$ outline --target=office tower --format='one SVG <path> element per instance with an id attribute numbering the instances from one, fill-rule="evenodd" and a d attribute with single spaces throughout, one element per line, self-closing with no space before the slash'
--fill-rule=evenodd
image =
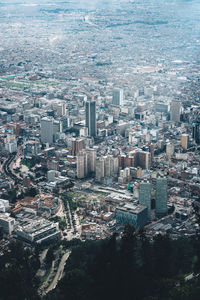
<path id="1" fill-rule="evenodd" d="M 87 101 L 86 104 L 86 126 L 88 129 L 88 135 L 91 136 L 95 137 L 96 135 L 97 130 L 96 127 L 96 101 L 92 101 L 94 100 L 90 101 Z"/>
<path id="2" fill-rule="evenodd" d="M 156 214 L 159 215 L 163 215 L 167 213 L 167 178 L 157 178 L 156 181 Z"/>
<path id="3" fill-rule="evenodd" d="M 139 194 L 139 204 L 141 204 L 147 207 L 148 213 L 148 217 L 150 221 L 151 217 L 151 183 L 149 182 L 142 182 L 140 183 Z"/>
<path id="4" fill-rule="evenodd" d="M 52 119 L 45 117 L 41 119 L 41 142 L 44 143 L 52 144 L 53 142 L 53 119 Z"/>
<path id="5" fill-rule="evenodd" d="M 170 111 L 171 116 L 170 117 L 171 121 L 176 122 L 180 122 L 180 114 L 181 106 L 181 102 L 177 100 L 175 100 L 171 102 L 171 106 Z"/>
<path id="6" fill-rule="evenodd" d="M 193 136 L 192 136 L 196 143 L 199 144 L 200 144 L 200 115 L 196 120 L 195 124 L 193 126 Z"/>
<path id="7" fill-rule="evenodd" d="M 119 106 L 122 106 L 123 104 L 123 90 L 121 89 L 116 89 L 114 90 L 113 91 L 112 100 L 112 104 Z"/>
<path id="8" fill-rule="evenodd" d="M 181 142 L 180 140 L 182 148 L 185 150 L 187 150 L 188 146 L 188 142 L 189 136 L 188 134 L 185 134 L 181 135 Z"/>
<path id="9" fill-rule="evenodd" d="M 102 178 L 104 178 L 104 159 L 105 158 L 101 157 L 97 159 L 96 160 L 96 172 L 95 177 L 97 181 L 101 181 Z"/>

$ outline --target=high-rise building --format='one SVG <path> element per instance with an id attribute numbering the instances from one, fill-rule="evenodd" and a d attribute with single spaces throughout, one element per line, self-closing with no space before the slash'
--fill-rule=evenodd
<path id="1" fill-rule="evenodd" d="M 90 149 L 86 149 L 85 152 L 87 154 L 88 158 L 88 163 L 87 170 L 88 168 L 88 173 L 92 173 L 95 172 L 96 156 L 96 150 L 94 149 L 88 148 Z"/>
<path id="2" fill-rule="evenodd" d="M 171 106 L 170 111 L 171 116 L 170 117 L 171 121 L 176 122 L 180 122 L 180 116 L 181 106 L 181 102 L 177 100 L 175 100 L 171 102 Z"/>
<path id="3" fill-rule="evenodd" d="M 94 149 L 85 149 L 78 153 L 77 158 L 77 177 L 81 179 L 84 178 L 94 172 L 95 172 L 96 154 L 96 150 Z"/>
<path id="4" fill-rule="evenodd" d="M 86 177 L 87 173 L 86 165 L 87 163 L 87 159 L 85 153 L 81 152 L 77 155 L 77 178 L 82 179 L 85 177 Z"/>
<path id="5" fill-rule="evenodd" d="M 140 183 L 139 194 L 139 204 L 141 204 L 147 207 L 148 213 L 148 217 L 150 221 L 151 217 L 151 183 L 149 182 L 142 182 Z"/>
<path id="6" fill-rule="evenodd" d="M 44 143 L 52 144 L 53 142 L 53 119 L 52 119 L 45 117 L 41 119 L 41 142 Z"/>
<path id="7" fill-rule="evenodd" d="M 53 139 L 55 142 L 57 138 L 57 134 L 61 133 L 62 131 L 62 122 L 58 121 L 59 120 L 54 120 L 53 123 Z"/>
<path id="8" fill-rule="evenodd" d="M 121 89 L 114 89 L 113 91 L 112 100 L 112 104 L 119 106 L 122 106 L 123 104 L 123 90 Z"/>
<path id="9" fill-rule="evenodd" d="M 81 139 L 73 138 L 72 141 L 72 155 L 75 156 L 81 151 L 83 150 L 84 146 L 84 144 L 83 139 Z"/>
<path id="10" fill-rule="evenodd" d="M 61 102 L 57 104 L 57 116 L 65 116 L 66 114 L 66 103 L 62 102 Z"/>
<path id="11" fill-rule="evenodd" d="M 151 143 L 149 146 L 149 151 L 151 155 L 151 162 L 155 161 L 154 160 L 154 144 Z"/>
<path id="12" fill-rule="evenodd" d="M 168 158 L 171 158 L 173 156 L 174 152 L 174 144 L 172 143 L 167 143 L 166 146 L 166 154 Z"/>
<path id="13" fill-rule="evenodd" d="M 188 146 L 188 142 L 189 136 L 188 134 L 182 134 L 181 137 L 181 145 L 184 150 L 187 150 Z"/>
<path id="14" fill-rule="evenodd" d="M 96 119 L 96 101 L 92 100 L 90 101 L 86 101 L 86 126 L 88 129 L 88 135 L 91 136 L 95 137 L 97 132 Z"/>
<path id="15" fill-rule="evenodd" d="M 163 215 L 167 213 L 167 178 L 157 178 L 156 181 L 156 214 L 159 215 Z"/>
<path id="16" fill-rule="evenodd" d="M 143 169 L 148 169 L 150 168 L 151 160 L 151 154 L 149 152 L 143 151 L 137 151 L 135 154 L 135 167 L 141 166 L 140 167 Z"/>
<path id="17" fill-rule="evenodd" d="M 193 138 L 197 144 L 200 144 L 200 114 L 199 116 L 196 120 L 195 124 L 193 126 Z"/>
<path id="18" fill-rule="evenodd" d="M 101 157 L 97 159 L 96 162 L 96 173 L 95 177 L 97 181 L 101 181 L 102 178 L 104 178 L 104 159 L 105 158 Z"/>

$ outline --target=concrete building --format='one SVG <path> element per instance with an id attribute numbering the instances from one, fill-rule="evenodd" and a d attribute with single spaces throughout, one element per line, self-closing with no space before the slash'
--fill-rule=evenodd
<path id="1" fill-rule="evenodd" d="M 125 225 L 129 224 L 135 227 L 136 228 L 141 228 L 147 224 L 148 220 L 147 208 L 145 206 L 141 205 L 126 204 L 122 207 L 117 207 L 116 210 L 116 222 L 120 224 Z"/>
<path id="2" fill-rule="evenodd" d="M 58 223 L 54 223 L 42 218 L 35 218 L 27 221 L 25 225 L 19 225 L 16 229 L 16 233 L 18 237 L 19 238 L 29 243 L 35 243 L 39 244 L 55 238 L 60 237 L 60 234 L 59 227 Z"/>
<path id="3" fill-rule="evenodd" d="M 9 234 L 11 234 L 14 229 L 15 223 L 15 219 L 11 217 L 10 216 L 10 215 L 6 213 L 7 214 L 3 213 L 5 214 L 0 214 L 0 227 L 2 227 L 4 233 Z"/>
<path id="4" fill-rule="evenodd" d="M 181 137 L 181 141 L 180 142 L 183 149 L 186 150 L 188 149 L 188 145 L 189 135 L 187 134 L 182 134 Z"/>
<path id="5" fill-rule="evenodd" d="M 8 200 L 0 199 L 0 212 L 5 213 L 8 209 L 9 211 L 10 206 L 9 205 L 9 201 Z"/>
<path id="6" fill-rule="evenodd" d="M 55 178 L 59 176 L 59 172 L 54 170 L 50 170 L 47 172 L 47 176 L 48 182 L 53 182 L 57 179 Z"/>
<path id="7" fill-rule="evenodd" d="M 199 144 L 200 144 L 200 117 L 199 115 L 195 122 L 193 126 L 193 132 L 192 136 L 196 143 Z"/>
<path id="8" fill-rule="evenodd" d="M 81 179 L 86 177 L 92 173 L 96 172 L 95 171 L 96 163 L 96 151 L 97 150 L 88 148 L 89 149 L 82 150 L 77 156 L 77 178 Z"/>
<path id="9" fill-rule="evenodd" d="M 87 148 L 89 149 L 85 149 L 84 151 L 88 157 L 87 160 L 87 162 L 88 166 L 87 164 L 88 173 L 92 173 L 95 172 L 96 160 L 96 150 L 91 148 Z"/>
<path id="10" fill-rule="evenodd" d="M 85 153 L 81 152 L 77 155 L 77 178 L 80 179 L 84 179 L 82 178 L 86 177 L 87 173 L 86 166 L 86 158 L 87 160 Z"/>
<path id="11" fill-rule="evenodd" d="M 28 157 L 36 156 L 41 153 L 41 143 L 39 141 L 33 140 L 29 140 L 31 141 L 27 141 L 25 145 L 24 154 L 27 158 Z"/>
<path id="12" fill-rule="evenodd" d="M 169 111 L 169 104 L 167 103 L 163 103 L 159 102 L 161 103 L 157 103 L 156 102 L 155 107 L 156 112 L 164 113 L 168 113 Z"/>
<path id="13" fill-rule="evenodd" d="M 112 100 L 112 104 L 119 106 L 122 106 L 123 104 L 123 90 L 121 89 L 114 89 L 113 91 Z"/>
<path id="14" fill-rule="evenodd" d="M 102 178 L 104 178 L 104 158 L 100 157 L 101 158 L 96 159 L 96 170 L 95 177 L 97 181 L 101 181 Z"/>
<path id="15" fill-rule="evenodd" d="M 13 141 L 9 143 L 6 143 L 5 146 L 5 150 L 6 150 L 10 153 L 18 152 L 17 151 L 17 141 Z"/>
<path id="16" fill-rule="evenodd" d="M 173 100 L 171 103 L 170 112 L 170 117 L 171 121 L 176 122 L 180 122 L 180 116 L 181 106 L 181 102 L 177 100 Z"/>
<path id="17" fill-rule="evenodd" d="M 148 218 L 150 221 L 151 217 L 151 183 L 149 182 L 142 182 L 140 183 L 139 194 L 139 204 L 146 206 L 148 211 Z"/>
<path id="18" fill-rule="evenodd" d="M 159 215 L 163 215 L 167 213 L 167 197 L 168 199 L 167 190 L 168 186 L 167 182 L 167 178 L 157 178 L 156 181 L 156 214 Z"/>
<path id="19" fill-rule="evenodd" d="M 46 117 L 42 119 L 41 120 L 41 142 L 44 143 L 53 144 L 53 119 L 51 119 Z"/>
<path id="20" fill-rule="evenodd" d="M 149 152 L 143 151 L 137 151 L 135 154 L 134 165 L 135 167 L 139 167 L 138 166 L 142 168 L 143 169 L 148 169 L 150 168 L 151 160 L 151 154 Z"/>
<path id="21" fill-rule="evenodd" d="M 57 134 L 62 133 L 62 122 L 55 120 L 53 122 L 53 139 L 55 142 Z"/>
<path id="22" fill-rule="evenodd" d="M 57 116 L 61 116 L 59 117 L 64 116 L 66 115 L 66 103 L 65 102 L 61 102 L 57 104 Z"/>
<path id="23" fill-rule="evenodd" d="M 77 138 L 73 138 L 72 141 L 72 146 L 71 144 L 72 150 L 72 155 L 75 156 L 81 151 L 82 151 L 84 147 L 84 143 L 83 139 L 78 138 L 77 140 Z"/>
<path id="24" fill-rule="evenodd" d="M 97 133 L 96 116 L 96 101 L 90 100 L 92 101 L 86 101 L 86 126 L 88 129 L 88 135 L 91 136 L 95 137 Z"/>
<path id="25" fill-rule="evenodd" d="M 171 158 L 173 156 L 174 152 L 174 144 L 170 143 L 167 143 L 166 146 L 166 154 L 168 158 Z"/>

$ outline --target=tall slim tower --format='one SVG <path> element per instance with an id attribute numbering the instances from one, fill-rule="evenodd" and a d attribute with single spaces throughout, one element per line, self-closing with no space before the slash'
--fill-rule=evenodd
<path id="1" fill-rule="evenodd" d="M 192 136 L 197 144 L 200 144 L 200 115 L 199 115 L 196 120 L 194 125 L 193 126 L 193 136 Z"/>
<path id="2" fill-rule="evenodd" d="M 52 144 L 53 142 L 53 126 L 54 120 L 46 117 L 45 117 L 41 119 L 41 142 L 43 143 L 47 143 Z"/>
<path id="3" fill-rule="evenodd" d="M 167 213 L 167 178 L 157 178 L 156 181 L 156 214 L 161 215 L 163 215 Z"/>
<path id="4" fill-rule="evenodd" d="M 112 104 L 119 106 L 122 106 L 123 104 L 123 90 L 121 89 L 115 89 L 114 91 L 113 89 Z"/>
<path id="5" fill-rule="evenodd" d="M 148 217 L 150 221 L 151 217 L 151 183 L 149 182 L 142 182 L 140 183 L 139 194 L 139 204 L 141 204 L 147 207 L 148 211 Z"/>
<path id="6" fill-rule="evenodd" d="M 96 124 L 96 101 L 92 100 L 93 101 L 86 101 L 86 126 L 88 129 L 88 135 L 93 137 L 96 136 L 97 129 Z"/>

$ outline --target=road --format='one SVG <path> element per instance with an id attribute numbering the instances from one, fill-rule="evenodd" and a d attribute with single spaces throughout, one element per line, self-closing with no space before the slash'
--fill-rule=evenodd
<path id="1" fill-rule="evenodd" d="M 45 292 L 46 295 L 47 293 L 55 288 L 58 282 L 62 277 L 64 269 L 66 262 L 70 255 L 71 251 L 66 252 L 64 255 L 63 255 L 57 270 L 57 272 L 52 282 Z"/>

